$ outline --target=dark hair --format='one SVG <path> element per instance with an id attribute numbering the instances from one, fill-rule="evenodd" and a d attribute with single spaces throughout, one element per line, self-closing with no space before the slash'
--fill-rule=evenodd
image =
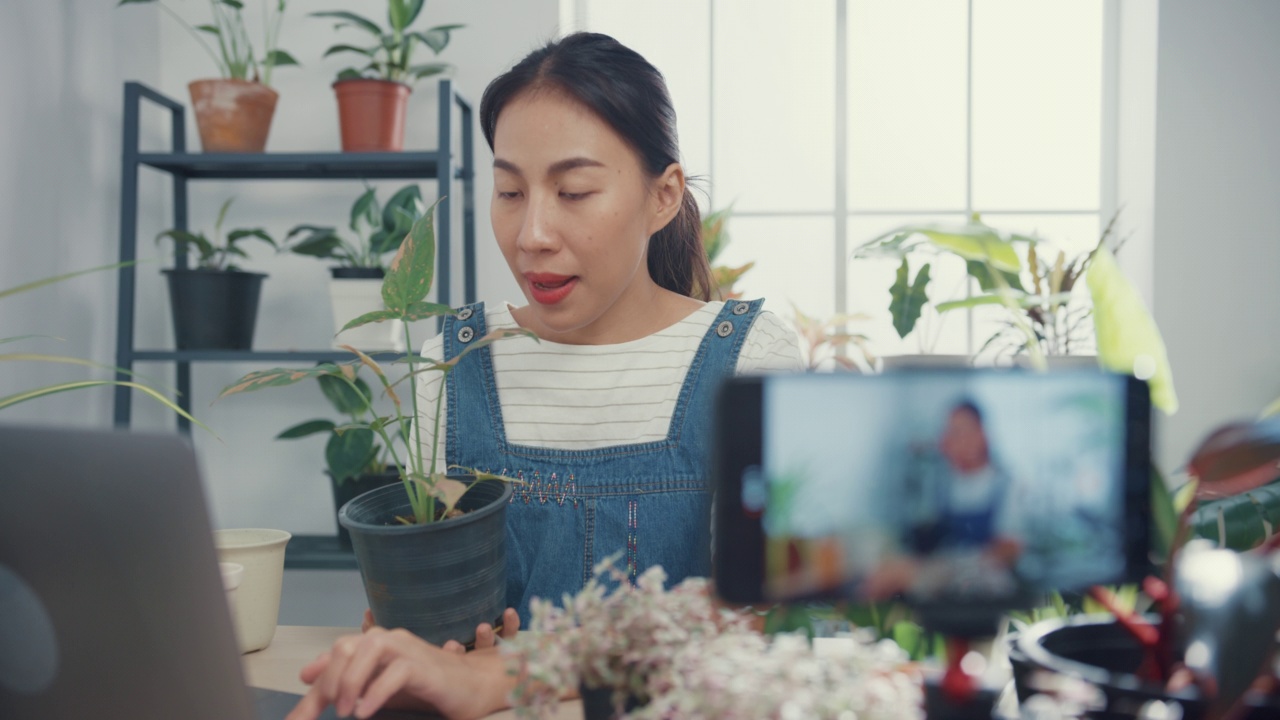
<path id="1" fill-rule="evenodd" d="M 637 151 L 646 172 L 657 178 L 672 163 L 679 162 L 676 115 L 662 74 L 642 56 L 605 34 L 578 32 L 552 42 L 530 53 L 510 70 L 494 79 L 487 87 L 480 103 L 479 118 L 483 133 L 492 151 L 498 116 L 508 103 L 527 90 L 558 89 L 592 110 Z M 701 217 L 695 200 L 686 186 L 679 211 L 669 224 L 650 237 L 647 258 L 649 274 L 659 286 L 686 296 L 709 300 L 713 287 L 710 267 L 701 238 Z"/>

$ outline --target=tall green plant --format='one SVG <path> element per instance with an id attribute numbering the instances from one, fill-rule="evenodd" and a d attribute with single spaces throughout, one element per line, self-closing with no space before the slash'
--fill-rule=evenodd
<path id="1" fill-rule="evenodd" d="M 213 22 L 193 26 L 160 0 L 119 0 L 117 6 L 154 3 L 183 27 L 201 45 L 217 66 L 221 77 L 258 82 L 269 86 L 274 67 L 299 64 L 294 57 L 277 46 L 286 6 L 286 0 L 262 0 L 263 30 L 263 55 L 258 57 L 248 33 L 243 16 L 244 2 L 240 0 L 208 0 Z M 217 52 L 206 38 L 206 34 L 216 42 Z"/>
<path id="2" fill-rule="evenodd" d="M 275 240 L 261 228 L 231 230 L 223 237 L 222 228 L 228 210 L 234 199 L 230 198 L 223 203 L 217 217 L 212 238 L 204 234 L 175 229 L 166 230 L 157 235 L 156 242 L 166 238 L 170 239 L 182 249 L 197 251 L 197 268 L 212 270 L 238 270 L 232 258 L 248 258 L 247 253 L 237 245 L 242 240 L 253 238 L 265 242 L 274 248 L 278 246 Z"/>
<path id="3" fill-rule="evenodd" d="M 0 398 L 0 410 L 22 403 L 59 393 L 93 387 L 108 386 L 127 387 L 146 394 L 193 423 L 207 430 L 205 426 L 161 393 L 145 384 L 130 380 L 76 380 L 21 391 Z M 19 361 L 77 365 L 85 367 L 104 369 L 132 377 L 133 373 L 121 368 L 99 364 L 82 358 L 36 353 L 2 353 L 0 357 L 0 362 L 12 362 Z M 83 275 L 127 266 L 133 263 L 117 263 L 73 272 L 34 281 L 0 291 L 0 299 L 39 288 Z M 40 336 L 26 335 L 0 338 L 0 346 L 35 338 Z"/>
<path id="4" fill-rule="evenodd" d="M 351 346 L 342 346 L 357 357 L 345 363 L 323 363 L 315 367 L 298 369 L 278 368 L 250 373 L 222 391 L 219 398 L 264 388 L 291 385 L 310 378 L 329 377 L 360 393 L 356 380 L 357 368 L 363 365 L 372 371 L 392 405 L 392 412 L 334 428 L 340 433 L 361 429 L 372 431 L 383 443 L 397 468 L 413 512 L 413 518 L 403 518 L 404 522 L 429 523 L 443 518 L 455 506 L 467 486 L 433 470 L 438 465 L 438 443 L 432 441 L 429 457 L 423 447 L 417 386 L 418 376 L 435 371 L 447 376 L 464 356 L 507 337 L 535 337 L 529 330 L 500 328 L 470 342 L 465 349 L 453 358 L 438 360 L 411 353 L 393 362 L 408 365 L 407 375 L 393 382 L 380 362 Z M 375 322 L 402 320 L 405 325 L 405 347 L 411 347 L 408 325 L 415 321 L 455 314 L 448 306 L 426 301 L 435 274 L 434 204 L 412 228 L 388 269 L 382 285 L 384 309 L 368 313 L 345 324 L 343 331 Z M 439 438 L 443 395 L 446 383 L 441 381 L 431 419 Z M 403 383 L 408 383 L 410 399 L 404 402 L 395 389 Z M 392 433 L 408 439 L 403 450 L 397 450 Z M 480 480 L 503 479 L 489 473 L 470 471 Z"/>
<path id="5" fill-rule="evenodd" d="M 324 57 L 340 53 L 361 55 L 367 62 L 362 68 L 349 67 L 339 72 L 338 79 L 372 78 L 405 83 L 445 72 L 451 67 L 447 62 L 414 63 L 414 52 L 419 45 L 427 46 L 437 57 L 449 44 L 452 32 L 465 26 L 460 24 L 437 25 L 423 31 L 411 30 L 410 26 L 417 20 L 425 4 L 425 0 L 387 0 L 387 19 L 389 27 L 385 29 L 370 19 L 349 11 L 327 11 L 310 13 L 312 17 L 336 19 L 335 29 L 351 27 L 371 35 L 369 45 L 334 44 L 324 53 Z"/>

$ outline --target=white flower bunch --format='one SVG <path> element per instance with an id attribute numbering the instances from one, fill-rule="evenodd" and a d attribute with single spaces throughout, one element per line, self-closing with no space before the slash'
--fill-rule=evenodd
<path id="1" fill-rule="evenodd" d="M 612 689 L 617 709 L 630 697 L 642 705 L 627 717 L 642 719 L 701 717 L 744 718 L 830 718 L 840 720 L 915 720 L 922 716 L 922 681 L 896 643 L 854 640 L 818 657 L 804 637 L 783 635 L 769 639 L 750 630 L 748 615 L 717 608 L 710 599 L 706 579 L 689 579 L 666 591 L 664 571 L 656 566 L 643 573 L 632 586 L 610 560 L 598 566 L 596 576 L 575 596 L 564 596 L 561 607 L 540 599 L 531 606 L 531 629 L 506 645 L 520 679 L 512 699 L 523 717 L 547 717 L 566 691 L 582 687 Z M 617 582 L 616 590 L 607 593 L 606 582 Z"/>

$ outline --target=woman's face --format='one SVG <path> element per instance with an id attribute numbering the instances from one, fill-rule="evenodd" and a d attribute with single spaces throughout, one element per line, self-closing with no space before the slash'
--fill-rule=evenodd
<path id="1" fill-rule="evenodd" d="M 678 210 L 685 183 L 675 163 L 657 180 L 643 170 L 639 156 L 611 127 L 583 105 L 556 90 L 526 93 L 509 102 L 499 115 L 494 132 L 495 184 L 490 216 L 498 244 L 529 304 L 516 318 L 546 340 L 579 344 L 600 344 L 626 341 L 643 335 L 644 313 L 661 291 L 648 274 L 646 253 L 649 237 L 668 223 Z"/>
<path id="2" fill-rule="evenodd" d="M 981 420 L 971 411 L 964 409 L 956 409 L 950 414 L 939 443 L 941 452 L 954 469 L 964 473 L 970 473 L 986 467 L 988 463 L 988 447 L 984 429 Z"/>

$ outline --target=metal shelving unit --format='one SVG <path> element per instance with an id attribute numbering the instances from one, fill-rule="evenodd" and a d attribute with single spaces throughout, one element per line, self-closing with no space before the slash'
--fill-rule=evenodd
<path id="1" fill-rule="evenodd" d="M 172 181 L 173 228 L 188 230 L 188 182 L 193 181 L 277 180 L 313 181 L 365 179 L 435 180 L 441 200 L 436 212 L 437 240 L 436 285 L 439 302 L 452 303 L 450 270 L 454 238 L 451 208 L 452 184 L 461 184 L 462 219 L 463 297 L 465 304 L 476 301 L 473 114 L 472 105 L 453 90 L 451 80 L 439 82 L 439 126 L 437 150 L 393 153 L 317 153 L 207 154 L 187 151 L 184 105 L 138 82 L 125 82 L 119 261 L 130 264 L 137 258 L 138 178 L 143 167 L 169 175 Z M 341 350 L 282 349 L 237 351 L 138 349 L 133 342 L 136 317 L 136 267 L 131 264 L 119 269 L 116 366 L 130 372 L 138 362 L 173 362 L 176 367 L 177 405 L 190 411 L 192 363 L 217 362 L 303 363 L 351 358 Z M 298 536 L 291 542 L 286 561 L 288 567 L 327 568 L 355 567 L 354 558 L 328 536 Z M 171 147 L 169 152 L 141 152 L 139 122 L 144 100 L 170 112 Z M 132 394 L 127 387 L 115 389 L 113 419 L 117 428 L 130 425 Z M 175 252 L 175 268 L 188 267 L 185 252 Z M 190 423 L 180 417 L 177 424 L 181 432 L 190 433 Z M 452 150 L 455 133 L 460 142 L 460 158 L 455 158 Z M 128 374 L 117 373 L 117 379 L 128 379 Z M 461 119 L 455 126 L 455 108 Z"/>

